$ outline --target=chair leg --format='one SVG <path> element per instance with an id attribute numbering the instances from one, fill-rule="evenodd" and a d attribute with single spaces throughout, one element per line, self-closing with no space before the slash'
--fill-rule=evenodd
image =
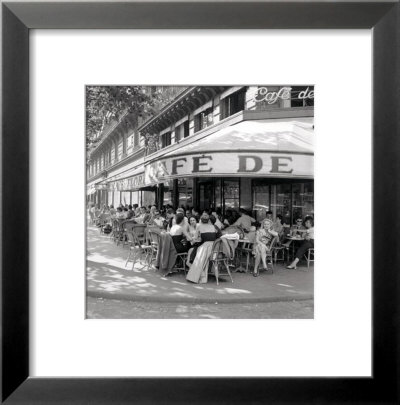
<path id="1" fill-rule="evenodd" d="M 132 251 L 130 249 L 128 256 L 127 261 L 126 259 L 125 267 L 126 267 L 131 257 L 131 255 Z"/>
<path id="2" fill-rule="evenodd" d="M 219 285 L 218 272 L 218 263 L 215 263 L 214 266 L 215 266 L 214 269 L 214 273 L 216 280 L 217 286 Z"/>
<path id="3" fill-rule="evenodd" d="M 231 273 L 229 269 L 229 267 L 225 261 L 224 262 L 225 266 L 230 277 L 232 283 L 233 283 L 233 279 Z"/>

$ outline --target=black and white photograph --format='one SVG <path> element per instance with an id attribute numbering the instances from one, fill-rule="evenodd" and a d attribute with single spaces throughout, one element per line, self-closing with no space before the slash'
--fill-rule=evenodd
<path id="1" fill-rule="evenodd" d="M 216 319 L 237 318 L 314 319 L 314 85 L 182 86 L 112 86 L 86 85 L 86 148 L 87 258 L 86 265 L 87 318 Z"/>

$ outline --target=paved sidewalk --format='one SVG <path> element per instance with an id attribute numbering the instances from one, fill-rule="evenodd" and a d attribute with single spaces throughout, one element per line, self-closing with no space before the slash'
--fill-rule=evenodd
<path id="1" fill-rule="evenodd" d="M 88 226 L 87 231 L 87 296 L 116 299 L 125 299 L 134 301 L 192 303 L 273 302 L 312 299 L 314 290 L 313 267 L 308 270 L 304 265 L 296 270 L 289 270 L 281 265 L 276 265 L 274 273 L 261 272 L 260 276 L 256 278 L 250 274 L 242 273 L 233 273 L 233 284 L 228 277 L 220 277 L 218 287 L 213 276 L 209 276 L 208 283 L 199 285 L 186 281 L 184 273 L 176 273 L 163 278 L 155 269 L 148 269 L 138 263 L 132 270 L 132 262 L 125 269 L 125 261 L 128 255 L 128 247 L 116 246 L 108 235 L 102 235 L 96 227 Z"/>

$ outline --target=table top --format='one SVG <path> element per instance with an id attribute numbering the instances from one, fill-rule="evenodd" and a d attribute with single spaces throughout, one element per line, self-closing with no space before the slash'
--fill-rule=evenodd
<path id="1" fill-rule="evenodd" d="M 288 239 L 293 240 L 304 240 L 304 237 L 300 236 L 287 236 Z"/>

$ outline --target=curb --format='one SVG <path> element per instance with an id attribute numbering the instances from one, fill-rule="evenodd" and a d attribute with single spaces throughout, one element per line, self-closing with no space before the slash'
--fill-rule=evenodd
<path id="1" fill-rule="evenodd" d="M 310 300 L 314 299 L 314 294 L 304 294 L 284 296 L 263 297 L 235 298 L 208 297 L 202 298 L 196 297 L 190 298 L 174 297 L 142 296 L 119 293 L 114 293 L 99 291 L 87 290 L 87 296 L 93 298 L 99 298 L 117 300 L 123 300 L 135 302 L 171 303 L 175 303 L 180 304 L 184 303 L 193 304 L 227 304 L 236 303 L 240 304 L 253 303 L 264 303 L 279 302 L 300 301 Z"/>

